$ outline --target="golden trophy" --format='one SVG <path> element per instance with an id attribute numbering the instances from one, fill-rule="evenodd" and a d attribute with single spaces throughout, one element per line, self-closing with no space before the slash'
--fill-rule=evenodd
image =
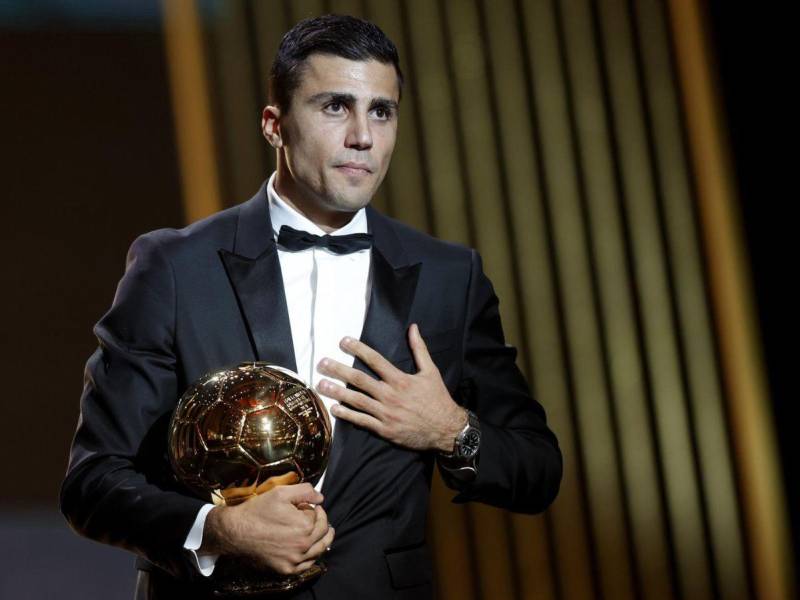
<path id="1" fill-rule="evenodd" d="M 192 384 L 181 397 L 172 417 L 169 433 L 169 452 L 173 470 L 180 481 L 202 498 L 219 505 L 234 505 L 245 501 L 278 485 L 306 482 L 317 483 L 327 464 L 331 442 L 331 425 L 327 410 L 316 392 L 307 386 L 291 371 L 262 362 L 250 362 L 205 375 Z M 325 573 L 325 565 L 318 562 L 303 574 L 286 576 L 258 568 L 234 557 L 220 557 L 212 578 L 216 595 L 254 596 L 295 589 Z"/>

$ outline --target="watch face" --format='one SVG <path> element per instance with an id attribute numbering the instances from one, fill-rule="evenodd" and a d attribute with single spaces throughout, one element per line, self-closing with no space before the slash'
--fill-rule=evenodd
<path id="1" fill-rule="evenodd" d="M 462 440 L 460 446 L 460 454 L 465 458 L 471 458 L 475 456 L 479 450 L 481 434 L 479 430 L 472 428 L 467 431 Z"/>

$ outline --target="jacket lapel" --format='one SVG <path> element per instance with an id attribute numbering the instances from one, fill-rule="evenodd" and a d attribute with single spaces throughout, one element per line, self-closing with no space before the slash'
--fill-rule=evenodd
<path id="1" fill-rule="evenodd" d="M 280 265 L 269 213 L 265 182 L 255 196 L 241 206 L 233 253 L 223 249 L 219 252 L 243 315 L 256 359 L 286 367 L 293 371 L 297 370 L 289 316 Z"/>
<path id="2" fill-rule="evenodd" d="M 367 210 L 368 228 L 373 235 L 372 262 L 372 288 L 361 340 L 390 360 L 400 344 L 406 344 L 409 312 L 413 302 L 419 275 L 420 263 L 410 264 L 405 252 L 387 218 L 368 206 Z M 335 500 L 361 465 L 364 447 L 374 435 L 341 419 L 337 418 L 330 458 L 323 484 L 323 492 L 326 497 L 325 503 L 331 519 L 337 520 L 345 515 L 341 512 L 347 508 Z M 376 374 L 357 357 L 352 366 L 376 378 Z"/>

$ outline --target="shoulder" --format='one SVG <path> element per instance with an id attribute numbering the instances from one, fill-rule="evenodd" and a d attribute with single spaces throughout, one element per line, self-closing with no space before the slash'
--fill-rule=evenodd
<path id="1" fill-rule="evenodd" d="M 209 252 L 215 253 L 219 248 L 232 248 L 234 243 L 239 213 L 242 205 L 237 205 L 207 217 L 182 228 L 163 228 L 147 232 L 137 237 L 131 246 L 129 261 L 132 254 L 138 254 L 159 255 L 171 261 L 191 260 Z"/>
<path id="2" fill-rule="evenodd" d="M 411 262 L 433 262 L 452 266 L 461 265 L 469 267 L 476 252 L 473 248 L 460 243 L 441 239 L 419 230 L 405 223 L 375 211 L 384 222 L 396 235 Z"/>

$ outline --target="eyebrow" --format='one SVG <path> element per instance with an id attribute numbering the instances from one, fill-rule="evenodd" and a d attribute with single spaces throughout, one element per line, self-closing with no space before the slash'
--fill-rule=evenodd
<path id="1" fill-rule="evenodd" d="M 351 94 L 339 92 L 326 91 L 315 94 L 307 100 L 309 104 L 315 104 L 325 102 L 338 102 L 351 107 L 357 100 L 355 96 Z M 398 102 L 388 98 L 378 97 L 372 99 L 369 106 L 370 109 L 380 107 L 390 109 L 397 112 L 399 108 Z"/>

